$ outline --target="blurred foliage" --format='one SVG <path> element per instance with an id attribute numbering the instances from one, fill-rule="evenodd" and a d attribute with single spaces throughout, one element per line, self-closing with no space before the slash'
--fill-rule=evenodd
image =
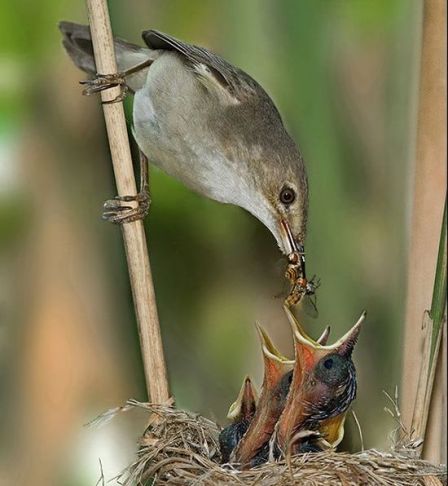
<path id="1" fill-rule="evenodd" d="M 302 316 L 310 333 L 316 335 L 330 322 L 335 339 L 352 324 L 364 308 L 369 315 L 355 354 L 359 375 L 359 393 L 355 407 L 363 429 L 366 447 L 387 447 L 387 434 L 392 425 L 383 412 L 382 390 L 390 390 L 399 382 L 403 311 L 408 197 L 411 169 L 411 133 L 415 92 L 415 66 L 418 55 L 420 0 L 226 0 L 131 0 L 126 2 L 115 0 L 109 2 L 115 34 L 139 43 L 139 31 L 152 27 L 214 50 L 255 77 L 274 98 L 293 137 L 297 140 L 306 159 L 311 193 L 309 233 L 307 242 L 308 270 L 322 278 L 318 294 L 319 317 L 315 320 Z M 282 273 L 285 265 L 271 235 L 259 222 L 241 210 L 200 198 L 157 170 L 151 170 L 152 204 L 147 230 L 155 284 L 172 389 L 179 405 L 215 417 L 222 422 L 246 372 L 252 374 L 260 384 L 262 363 L 253 327 L 256 318 L 269 329 L 273 338 L 285 352 L 291 351 L 289 330 L 276 295 L 284 290 Z M 97 105 L 97 99 L 82 100 L 74 84 L 85 76 L 81 73 L 68 74 L 69 62 L 62 51 L 56 24 L 60 18 L 86 22 L 83 2 L 48 0 L 34 4 L 22 1 L 4 4 L 0 21 L 0 136 L 0 202 L 0 210 L 1 262 L 18 257 L 21 238 L 33 239 L 34 227 L 40 223 L 26 192 L 31 182 L 21 164 L 20 149 L 27 145 L 30 126 L 55 147 L 55 178 L 62 187 L 61 198 L 73 211 L 77 225 L 96 244 L 88 248 L 90 258 L 102 266 L 103 285 L 107 292 L 110 320 L 107 332 L 121 345 L 119 354 L 106 337 L 103 344 L 128 371 L 131 391 L 137 398 L 144 398 L 144 383 L 139 358 L 139 348 L 119 231 L 99 221 L 101 202 L 115 194 L 99 108 L 73 127 L 69 107 Z M 20 326 L 15 332 L 1 331 L 0 339 L 12 340 L 4 359 L 17 364 L 22 359 L 17 349 L 29 330 Z M 23 312 L 21 296 L 10 291 L 5 322 L 9 330 Z M 93 397 L 80 405 L 82 417 L 99 412 L 107 406 L 101 399 L 101 389 L 96 389 Z M 28 277 L 7 264 L 0 285 L 7 289 Z M 346 447 L 359 447 L 357 436 L 350 433 Z M 6 148 L 12 144 L 17 148 L 14 159 Z M 130 389 L 117 388 L 124 401 Z M 12 169 L 14 184 L 3 182 Z M 2 387 L 9 383 L 1 374 Z M 54 191 L 54 185 L 41 190 Z"/>

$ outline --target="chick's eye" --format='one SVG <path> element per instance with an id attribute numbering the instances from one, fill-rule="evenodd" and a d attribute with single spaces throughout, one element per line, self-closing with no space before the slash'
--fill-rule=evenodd
<path id="1" fill-rule="evenodd" d="M 324 361 L 324 367 L 327 369 L 331 369 L 333 366 L 333 359 L 331 358 L 329 358 Z"/>
<path id="2" fill-rule="evenodd" d="M 322 359 L 318 364 L 315 371 L 315 378 L 319 381 L 331 386 L 337 386 L 345 381 L 350 374 L 351 366 L 349 360 L 337 354 L 333 354 Z"/>
<path id="3" fill-rule="evenodd" d="M 292 204 L 294 202 L 296 195 L 294 190 L 288 187 L 286 187 L 281 190 L 280 195 L 280 200 L 283 204 L 288 205 Z"/>

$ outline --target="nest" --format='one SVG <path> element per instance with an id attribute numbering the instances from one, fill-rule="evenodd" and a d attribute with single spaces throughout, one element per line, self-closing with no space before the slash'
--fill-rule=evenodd
<path id="1" fill-rule="evenodd" d="M 95 423 L 108 421 L 119 412 L 126 411 L 137 407 L 145 410 L 151 415 L 151 423 L 141 439 L 137 459 L 115 479 L 124 486 L 189 485 L 202 486 L 233 485 L 252 485 L 263 486 L 286 485 L 340 485 L 344 486 L 373 485 L 418 485 L 433 486 L 446 484 L 446 467 L 434 465 L 426 461 L 413 458 L 414 450 L 387 453 L 374 450 L 368 450 L 354 454 L 329 452 L 306 454 L 293 457 L 288 460 L 271 463 L 246 471 L 240 471 L 228 465 L 219 465 L 220 457 L 218 439 L 220 429 L 217 424 L 199 415 L 176 409 L 172 406 L 148 404 L 130 400 L 125 406 L 110 411 L 100 417 Z M 98 484 L 105 481 L 102 476 Z"/>

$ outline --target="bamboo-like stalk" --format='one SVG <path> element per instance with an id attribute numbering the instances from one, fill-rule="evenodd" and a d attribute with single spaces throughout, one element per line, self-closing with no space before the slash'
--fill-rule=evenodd
<path id="1" fill-rule="evenodd" d="M 407 297 L 404 340 L 404 352 L 401 397 L 401 407 L 403 421 L 407 428 L 411 429 L 413 416 L 422 415 L 418 412 L 414 413 L 414 404 L 422 407 L 422 398 L 426 393 L 426 377 L 419 383 L 419 371 L 426 357 L 426 373 L 423 369 L 422 376 L 429 373 L 431 350 L 431 335 L 427 334 L 426 349 L 424 343 L 425 334 L 422 330 L 422 319 L 431 306 L 443 209 L 446 196 L 446 19 L 447 10 L 446 0 L 425 0 L 423 6 L 423 23 L 416 152 L 416 162 L 414 174 L 414 186 L 408 269 Z M 426 432 L 425 449 L 425 457 L 438 462 L 443 461 L 443 449 L 440 445 L 443 436 L 442 425 L 445 412 L 441 406 L 442 398 L 446 393 L 446 389 L 438 394 L 434 393 Z M 426 419 L 420 420 L 418 427 L 421 431 Z M 440 379 L 436 377 L 435 392 L 439 387 Z M 430 442 L 440 446 L 428 447 Z M 429 326 L 427 333 L 432 332 Z"/>
<path id="2" fill-rule="evenodd" d="M 434 288 L 431 309 L 425 316 L 424 323 L 424 328 L 426 332 L 422 364 L 421 366 L 416 398 L 411 425 L 412 434 L 415 439 L 425 439 L 428 417 L 430 412 L 431 400 L 442 335 L 446 308 L 447 274 L 447 255 L 446 242 L 447 224 L 446 203 L 445 208 L 441 231 Z"/>
<path id="3" fill-rule="evenodd" d="M 165 403 L 169 398 L 169 394 L 166 369 L 157 310 L 143 221 L 137 221 L 123 225 L 123 235 L 138 327 L 147 389 L 153 403 Z M 122 101 L 103 105 L 104 113 L 117 189 L 119 195 L 133 195 L 137 192 Z M 88 13 L 97 72 L 103 74 L 113 74 L 117 72 L 113 40 L 108 9 L 106 0 L 87 0 Z M 101 93 L 102 101 L 111 101 L 119 95 L 119 88 L 112 88 Z"/>

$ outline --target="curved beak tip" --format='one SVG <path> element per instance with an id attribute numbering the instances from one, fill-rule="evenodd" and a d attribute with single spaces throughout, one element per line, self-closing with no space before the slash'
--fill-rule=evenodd
<path id="1" fill-rule="evenodd" d="M 271 341 L 267 333 L 263 327 L 257 322 L 254 324 L 260 341 L 260 343 L 263 349 L 271 344 Z"/>
<path id="2" fill-rule="evenodd" d="M 328 325 L 323 332 L 317 341 L 318 344 L 322 346 L 325 346 L 327 343 L 329 338 L 331 327 Z"/>
<path id="3" fill-rule="evenodd" d="M 352 330 L 355 330 L 356 328 L 360 328 L 362 324 L 366 318 L 367 314 L 367 312 L 365 309 L 361 314 L 357 321 L 353 327 Z"/>

